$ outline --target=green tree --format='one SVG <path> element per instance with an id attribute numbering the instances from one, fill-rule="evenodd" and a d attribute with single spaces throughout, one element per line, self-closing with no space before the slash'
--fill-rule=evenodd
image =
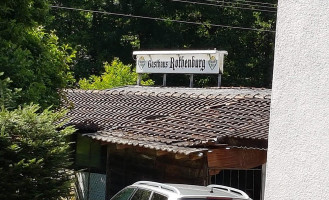
<path id="1" fill-rule="evenodd" d="M 5 73 L 1 72 L 0 73 L 0 108 L 3 108 L 12 109 L 17 107 L 17 105 L 16 101 L 20 96 L 21 89 L 13 88 L 15 89 L 10 89 L 9 85 L 13 82 L 10 79 L 10 78 L 1 79 L 1 76 Z"/>
<path id="2" fill-rule="evenodd" d="M 22 88 L 21 98 L 18 100 L 17 104 L 34 102 L 39 104 L 43 109 L 53 104 L 57 106 L 60 102 L 61 89 L 73 83 L 74 79 L 70 71 L 70 65 L 75 55 L 75 51 L 67 45 L 59 45 L 58 38 L 52 31 L 45 31 L 41 25 L 47 23 L 48 19 L 47 15 L 49 8 L 48 1 L 40 0 L 21 0 L 15 1 L 5 0 L 0 6 L 0 72 L 4 72 L 4 75 L 12 80 L 11 88 Z"/>
<path id="3" fill-rule="evenodd" d="M 137 84 L 136 83 L 137 79 L 137 73 L 131 70 L 131 66 L 129 65 L 125 65 L 118 59 L 114 59 L 111 64 L 111 66 L 108 62 L 104 63 L 105 72 L 100 76 L 93 75 L 88 79 L 81 79 L 79 82 L 80 88 L 85 89 L 106 89 L 120 86 Z M 144 81 L 142 79 L 141 84 L 144 85 L 152 85 L 155 83 L 150 79 Z M 148 77 L 143 77 L 146 78 Z"/>
<path id="4" fill-rule="evenodd" d="M 177 23 L 168 21 L 160 21 L 110 15 L 104 14 L 54 8 L 50 12 L 55 18 L 48 28 L 57 30 L 57 34 L 67 42 L 78 48 L 78 58 L 74 69 L 76 78 L 88 77 L 92 74 L 99 75 L 103 72 L 102 63 L 111 60 L 115 57 L 119 57 L 125 64 L 134 63 L 131 55 L 133 50 L 172 49 L 207 49 L 214 48 L 227 50 L 229 54 L 225 61 L 223 80 L 223 84 L 229 86 L 243 86 L 270 87 L 273 63 L 274 41 L 275 34 L 271 32 L 262 32 L 210 26 L 209 24 L 221 24 L 239 27 L 246 27 L 258 29 L 274 30 L 275 24 L 275 13 L 238 9 L 244 4 L 252 4 L 247 1 L 236 1 L 225 7 L 201 5 L 162 0 L 106 0 L 88 1 L 82 4 L 77 0 L 52 0 L 52 5 L 57 5 L 83 9 L 146 16 L 166 19 L 192 21 L 204 23 L 204 25 L 197 25 Z M 205 77 L 196 75 L 197 83 L 201 85 L 215 85 L 216 76 Z M 180 80 L 171 75 L 167 79 L 167 85 L 188 83 L 188 77 L 181 76 Z M 159 84 L 162 78 L 158 75 L 151 75 L 151 78 Z M 275 4 L 278 0 L 265 0 L 261 2 Z M 254 4 L 251 8 L 265 9 Z M 270 5 L 263 4 L 269 8 Z"/>
<path id="5" fill-rule="evenodd" d="M 58 123 L 65 114 L 65 111 L 55 112 L 46 109 L 40 113 L 40 107 L 36 105 L 30 105 L 28 106 L 11 111 L 2 108 L 0 112 L 0 175 L 0 199 L 57 199 L 64 197 L 68 197 L 71 189 L 71 181 L 72 173 L 66 169 L 70 166 L 68 136 L 74 132 L 73 127 L 68 127 L 60 129 L 64 123 Z"/>

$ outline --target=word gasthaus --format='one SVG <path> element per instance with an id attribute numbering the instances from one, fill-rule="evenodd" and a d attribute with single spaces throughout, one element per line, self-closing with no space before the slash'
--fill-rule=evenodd
<path id="1" fill-rule="evenodd" d="M 177 68 L 199 68 L 201 72 L 202 71 L 205 69 L 206 65 L 206 60 L 204 59 L 195 59 L 195 57 L 193 55 L 191 59 L 184 59 L 184 56 L 180 56 L 179 59 L 175 59 L 174 57 L 170 57 L 170 61 L 163 61 L 159 60 L 159 59 L 155 61 L 149 60 L 148 63 L 148 68 L 168 68 L 168 67 L 174 70 Z"/>

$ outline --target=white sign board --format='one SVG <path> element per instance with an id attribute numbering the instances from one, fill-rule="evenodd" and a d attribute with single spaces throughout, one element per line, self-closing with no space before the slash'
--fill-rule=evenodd
<path id="1" fill-rule="evenodd" d="M 224 55 L 228 55 L 226 51 L 209 50 L 190 50 L 186 51 L 134 51 L 133 53 L 136 57 L 136 73 L 161 73 L 165 74 L 169 73 L 200 74 L 223 74 L 223 69 Z"/>

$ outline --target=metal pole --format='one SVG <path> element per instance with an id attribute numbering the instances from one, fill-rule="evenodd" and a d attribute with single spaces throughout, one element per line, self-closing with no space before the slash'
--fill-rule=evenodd
<path id="1" fill-rule="evenodd" d="M 265 189 L 266 175 L 266 163 L 262 165 L 262 169 L 261 171 L 262 177 L 261 175 L 262 179 L 261 192 L 261 198 L 259 199 L 264 200 Z"/>
<path id="2" fill-rule="evenodd" d="M 89 159 L 87 160 L 89 160 L 88 173 L 88 179 L 87 194 L 87 200 L 91 199 L 90 198 L 90 182 L 91 168 L 90 163 L 91 165 L 91 155 L 92 141 L 89 141 L 89 156 L 88 154 Z"/>
<path id="3" fill-rule="evenodd" d="M 110 199 L 110 186 L 111 188 L 110 180 L 111 176 L 110 178 L 110 145 L 107 145 L 107 152 L 106 167 L 106 182 L 105 195 L 106 199 Z"/>
<path id="4" fill-rule="evenodd" d="M 163 86 L 166 86 L 166 75 L 168 74 L 163 74 Z"/>
<path id="5" fill-rule="evenodd" d="M 218 74 L 218 87 L 221 87 L 221 74 Z"/>
<path id="6" fill-rule="evenodd" d="M 143 74 L 138 74 L 137 81 L 137 85 L 140 86 L 141 85 L 142 75 Z"/>
<path id="7" fill-rule="evenodd" d="M 193 88 L 193 74 L 190 74 L 190 88 Z"/>

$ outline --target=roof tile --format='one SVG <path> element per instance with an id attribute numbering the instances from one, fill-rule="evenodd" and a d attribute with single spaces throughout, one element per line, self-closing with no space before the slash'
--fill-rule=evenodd
<path id="1" fill-rule="evenodd" d="M 267 147 L 270 104 L 270 90 L 262 89 L 233 88 L 217 89 L 195 89 L 177 88 L 170 90 L 166 88 L 132 87 L 126 87 L 110 90 L 67 90 L 67 98 L 75 105 L 67 115 L 70 119 L 70 124 L 95 123 L 99 128 L 99 132 L 87 134 L 88 136 L 97 140 L 118 143 L 129 143 L 151 148 L 170 149 L 175 152 L 183 152 L 187 153 L 218 144 L 225 144 L 238 147 L 263 148 Z"/>

